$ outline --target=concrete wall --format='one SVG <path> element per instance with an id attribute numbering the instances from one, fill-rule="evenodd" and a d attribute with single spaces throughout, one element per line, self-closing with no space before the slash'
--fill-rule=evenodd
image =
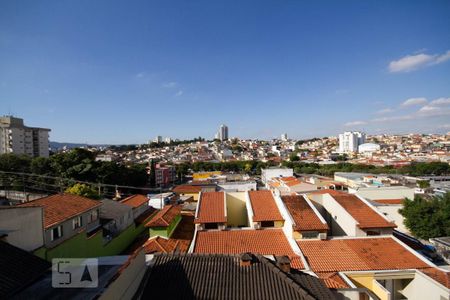
<path id="1" fill-rule="evenodd" d="M 404 224 L 404 220 L 403 216 L 399 213 L 399 209 L 400 209 L 404 206 L 402 205 L 375 205 L 375 208 L 384 215 L 385 215 L 385 217 L 391 221 L 395 222 L 397 226 L 396 230 L 397 230 L 404 233 L 409 234 L 409 231 Z"/>
<path id="2" fill-rule="evenodd" d="M 227 183 L 219 183 L 218 186 L 222 189 L 227 192 L 242 192 L 249 191 L 253 190 L 253 191 L 257 190 L 257 186 L 256 182 L 246 182 L 236 183 L 231 182 Z"/>
<path id="3" fill-rule="evenodd" d="M 414 199 L 414 189 L 406 187 L 400 186 L 392 186 L 390 187 L 364 187 L 356 189 L 349 189 L 349 193 L 354 193 L 362 197 L 370 200 L 383 199 L 401 199 L 405 198 Z"/>
<path id="4" fill-rule="evenodd" d="M 226 194 L 226 199 L 227 221 L 227 226 L 232 227 L 236 227 L 243 226 L 248 227 L 249 225 L 248 215 L 246 205 L 246 198 L 247 192 L 231 192 Z"/>
<path id="5" fill-rule="evenodd" d="M 0 231 L 7 233 L 6 242 L 27 251 L 33 251 L 44 245 L 43 224 L 43 209 L 40 207 L 18 207 L 16 208 L 6 208 L 0 209 Z"/>
<path id="6" fill-rule="evenodd" d="M 288 177 L 293 176 L 293 169 L 283 168 L 271 168 L 267 169 L 262 169 L 261 178 L 263 183 L 266 184 L 268 180 L 269 180 L 275 177 L 281 177 L 279 176 Z"/>
<path id="7" fill-rule="evenodd" d="M 444 287 L 436 282 L 426 275 L 419 271 L 416 271 L 416 275 L 415 275 L 413 280 L 403 289 L 402 293 L 406 298 L 410 300 L 433 299 L 446 300 L 450 299 L 450 289 Z"/>

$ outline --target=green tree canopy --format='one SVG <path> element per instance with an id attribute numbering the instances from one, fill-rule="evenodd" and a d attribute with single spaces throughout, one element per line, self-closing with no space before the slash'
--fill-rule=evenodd
<path id="1" fill-rule="evenodd" d="M 96 190 L 88 185 L 86 184 L 82 184 L 78 183 L 76 184 L 75 184 L 71 187 L 67 188 L 65 192 L 69 194 L 71 194 L 86 197 L 92 199 L 98 199 L 100 198 Z"/>

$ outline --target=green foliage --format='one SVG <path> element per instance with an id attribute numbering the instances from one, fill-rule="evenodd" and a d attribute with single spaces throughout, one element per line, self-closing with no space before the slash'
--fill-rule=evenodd
<path id="1" fill-rule="evenodd" d="M 418 181 L 417 184 L 420 187 L 418 188 L 425 189 L 430 187 L 430 182 L 426 180 L 420 180 L 422 181 Z"/>
<path id="2" fill-rule="evenodd" d="M 443 197 L 434 197 L 430 199 L 425 199 L 417 195 L 414 200 L 405 199 L 404 206 L 400 211 L 400 212 L 405 219 L 404 222 L 406 226 L 414 236 L 424 239 L 426 239 L 443 236 L 450 236 L 450 193 L 446 193 Z"/>
<path id="3" fill-rule="evenodd" d="M 86 197 L 92 199 L 98 199 L 100 198 L 97 191 L 93 188 L 88 185 L 84 184 L 77 183 L 71 187 L 67 188 L 65 192 L 69 194 L 71 194 Z"/>
<path id="4" fill-rule="evenodd" d="M 300 159 L 298 155 L 297 152 L 294 152 L 290 154 L 289 159 L 291 162 L 297 161 L 301 160 Z"/>

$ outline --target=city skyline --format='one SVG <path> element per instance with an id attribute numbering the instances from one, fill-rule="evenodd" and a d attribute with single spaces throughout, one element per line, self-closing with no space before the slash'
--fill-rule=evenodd
<path id="1" fill-rule="evenodd" d="M 157 135 L 186 139 L 198 136 L 212 138 L 219 124 L 227 124 L 232 130 L 232 137 L 270 139 L 286 132 L 293 139 L 329 136 L 337 136 L 339 132 L 358 130 L 369 134 L 390 133 L 447 133 L 450 129 L 450 42 L 449 2 L 356 2 L 346 5 L 326 1 L 318 3 L 277 3 L 273 2 L 224 4 L 203 2 L 189 3 L 139 2 L 125 6 L 116 2 L 36 3 L 31 2 L 26 5 L 14 2 L 0 4 L 0 85 L 1 114 L 11 114 L 24 119 L 32 126 L 44 126 L 52 129 L 51 141 L 99 144 L 127 144 L 142 143 Z"/>

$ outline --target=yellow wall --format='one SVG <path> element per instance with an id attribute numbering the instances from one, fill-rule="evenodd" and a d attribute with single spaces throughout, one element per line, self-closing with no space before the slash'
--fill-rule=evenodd
<path id="1" fill-rule="evenodd" d="M 233 192 L 231 193 L 226 193 L 227 217 L 227 226 L 233 227 L 244 226 L 249 226 L 248 222 L 248 218 L 246 204 L 246 192 Z"/>
<path id="2" fill-rule="evenodd" d="M 210 172 L 204 172 L 194 173 L 193 175 L 193 179 L 196 180 L 206 179 L 214 175 L 220 175 L 223 173 L 220 171 L 212 171 Z"/>
<path id="3" fill-rule="evenodd" d="M 275 220 L 274 225 L 276 228 L 280 228 L 284 226 L 284 221 L 276 221 Z"/>
<path id="4" fill-rule="evenodd" d="M 379 285 L 374 283 L 375 279 L 374 274 L 370 274 L 352 275 L 347 274 L 348 277 L 355 283 L 357 287 L 364 287 L 368 289 L 378 296 L 381 300 L 389 300 L 389 294 Z"/>

